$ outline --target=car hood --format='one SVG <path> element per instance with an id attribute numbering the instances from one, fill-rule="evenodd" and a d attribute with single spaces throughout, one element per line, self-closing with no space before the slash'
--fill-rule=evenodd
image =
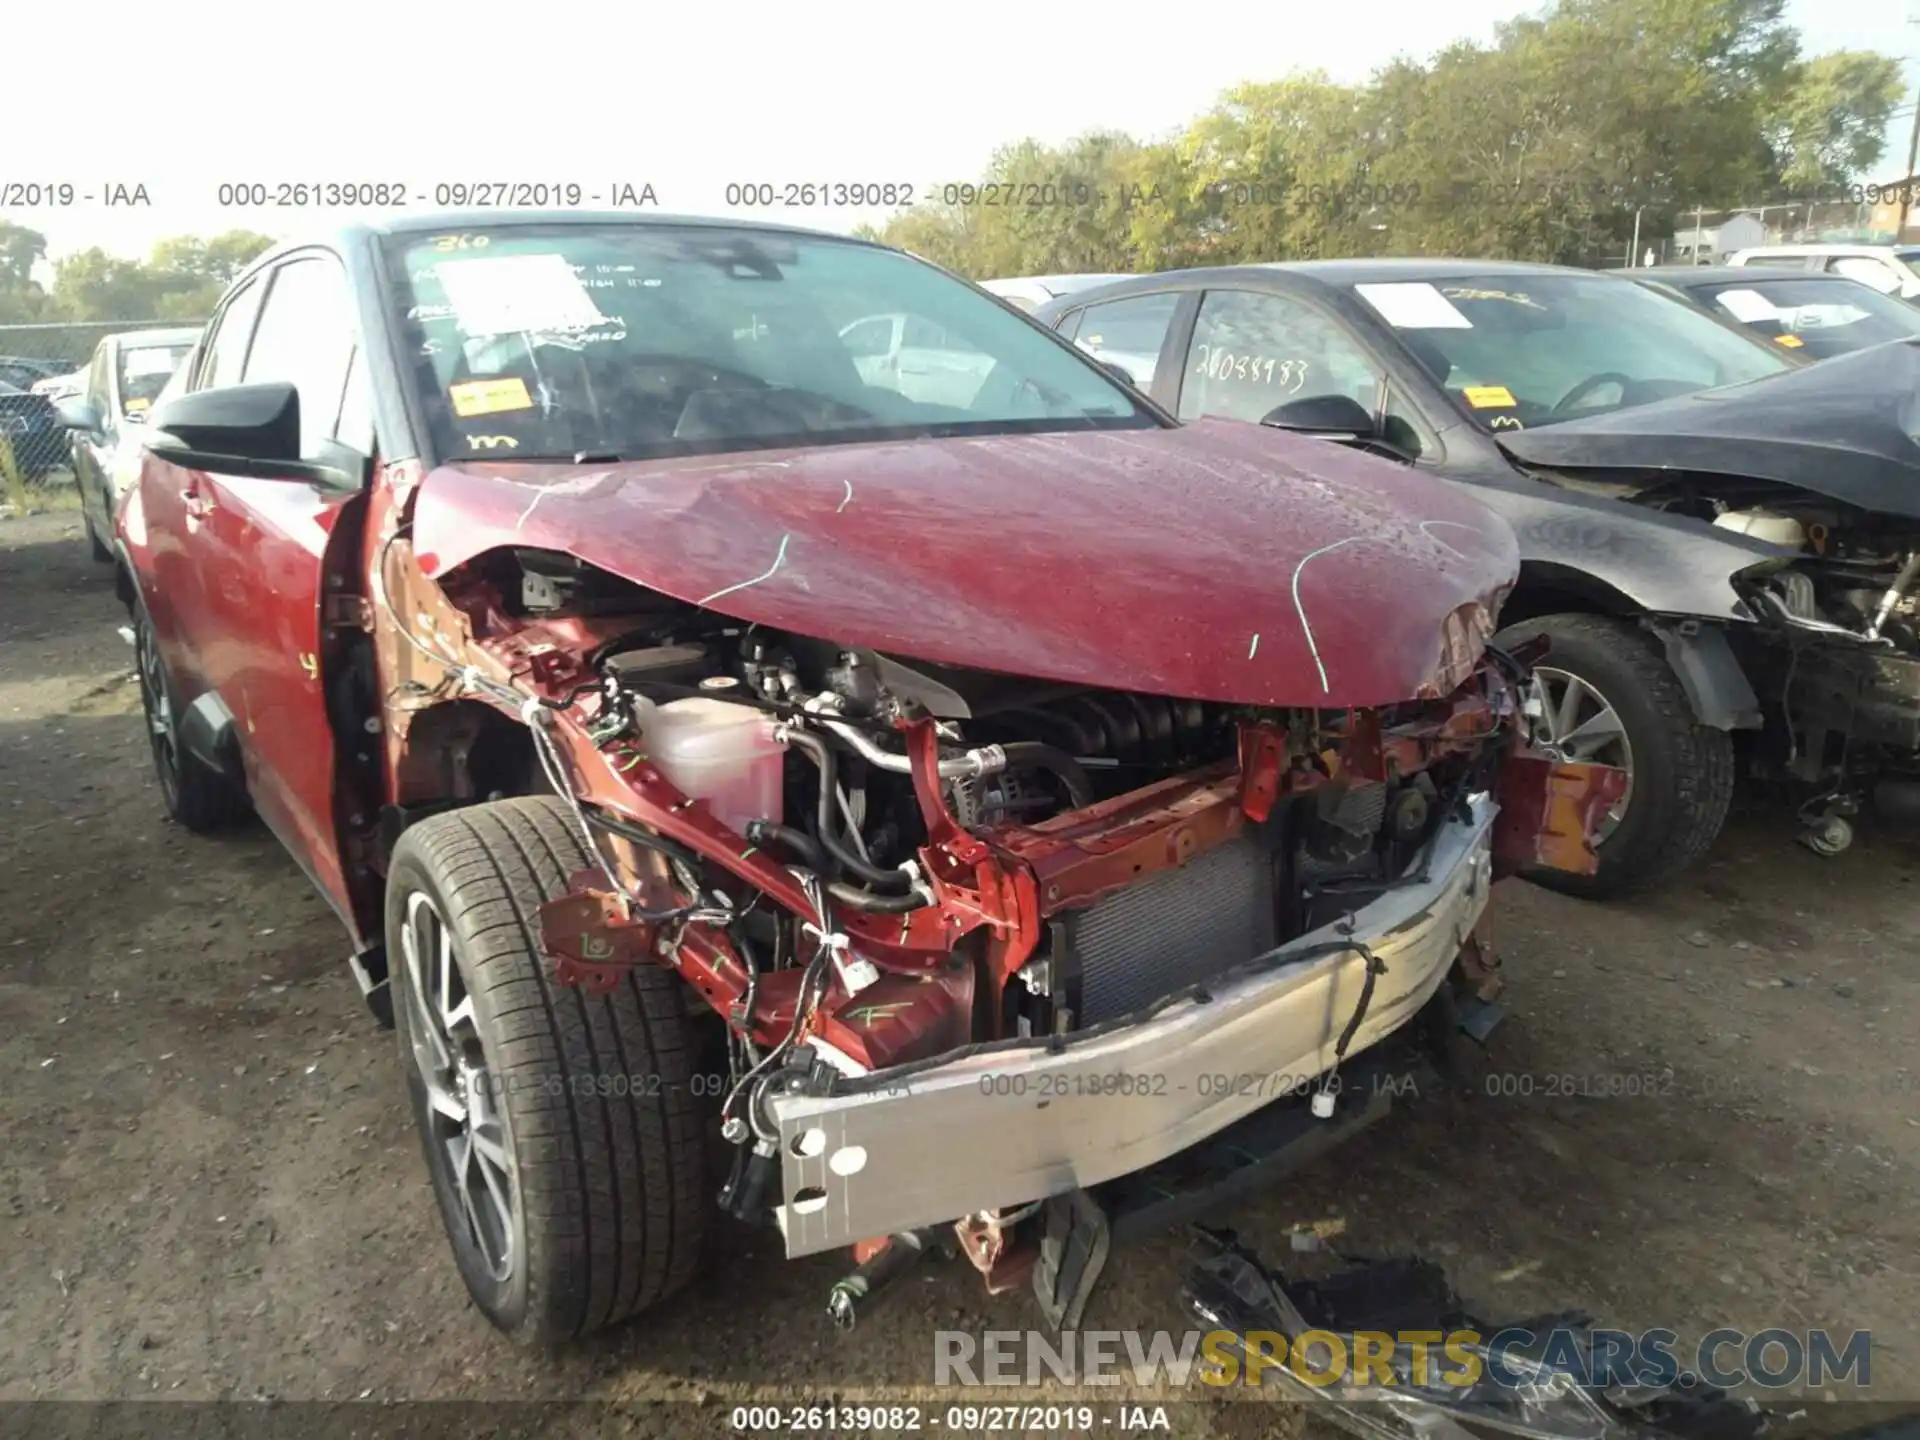
<path id="1" fill-rule="evenodd" d="M 1763 480 L 1799 488 L 1874 512 L 1920 519 L 1920 338 L 1895 341 L 1747 383 L 1714 389 L 1594 417 L 1494 435 L 1502 450 L 1521 463 L 1561 470 L 1612 469 L 1686 470 Z"/>
<path id="2" fill-rule="evenodd" d="M 747 621 L 929 661 L 1067 682 L 1237 703 L 1328 708 L 1377 705 L 1451 692 L 1470 672 L 1519 564 L 1511 528 L 1460 489 L 1375 457 L 1249 424 L 1203 420 L 1180 428 L 913 440 L 587 467 L 469 462 L 435 469 L 421 483 L 412 518 L 415 551 L 428 575 L 441 575 L 488 551 L 511 545 L 563 552 L 661 593 Z"/>

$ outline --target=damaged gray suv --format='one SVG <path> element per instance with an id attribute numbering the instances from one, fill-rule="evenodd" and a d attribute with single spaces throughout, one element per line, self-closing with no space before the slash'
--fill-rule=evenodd
<path id="1" fill-rule="evenodd" d="M 1099 359 L 1116 336 L 1132 351 L 1158 344 L 1140 387 L 1184 420 L 1229 417 L 1335 440 L 1459 481 L 1512 524 L 1521 546 L 1521 578 L 1502 615 L 1502 644 L 1547 635 L 1552 650 L 1533 670 L 1532 736 L 1552 754 L 1620 765 L 1633 778 L 1603 830 L 1597 873 L 1540 877 L 1545 884 L 1595 898 L 1626 893 L 1670 878 L 1706 850 L 1723 827 L 1739 766 L 1787 782 L 1800 808 L 1803 841 L 1825 855 L 1848 847 L 1851 817 L 1868 797 L 1901 817 L 1920 809 L 1920 471 L 1914 410 L 1920 390 L 1920 346 L 1904 342 L 1807 367 L 1785 351 L 1625 279 L 1560 267 L 1447 260 L 1353 260 L 1168 272 L 1065 297 L 1036 316 Z"/>

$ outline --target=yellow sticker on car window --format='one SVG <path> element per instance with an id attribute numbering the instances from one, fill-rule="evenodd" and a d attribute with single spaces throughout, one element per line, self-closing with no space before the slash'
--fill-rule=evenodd
<path id="1" fill-rule="evenodd" d="M 1515 396 L 1504 386 L 1467 386 L 1462 392 L 1469 405 L 1475 408 L 1486 409 L 1513 408 L 1516 404 Z"/>
<path id="2" fill-rule="evenodd" d="M 523 379 L 515 376 L 493 379 L 460 382 L 448 387 L 455 415 L 465 418 L 531 408 L 534 402 Z"/>
<path id="3" fill-rule="evenodd" d="M 1797 336 L 1788 334 L 1775 337 L 1777 343 L 1783 346 L 1791 348 L 1799 348 L 1804 346 L 1804 341 Z"/>

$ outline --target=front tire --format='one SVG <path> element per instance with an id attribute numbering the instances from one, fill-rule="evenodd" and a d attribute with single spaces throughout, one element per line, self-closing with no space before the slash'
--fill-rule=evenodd
<path id="1" fill-rule="evenodd" d="M 1564 759 L 1626 765 L 1631 785 L 1623 807 L 1604 825 L 1596 847 L 1600 868 L 1591 876 L 1546 870 L 1525 872 L 1536 884 L 1582 898 L 1607 899 L 1655 887 L 1673 878 L 1702 855 L 1723 829 L 1731 802 L 1735 769 L 1731 735 L 1700 724 L 1656 637 L 1628 621 L 1595 615 L 1559 614 L 1509 626 L 1494 641 L 1508 648 L 1545 633 L 1552 647 L 1536 668 L 1536 681 L 1549 713 L 1535 723 L 1535 743 Z"/>
<path id="2" fill-rule="evenodd" d="M 542 943 L 537 911 L 592 862 L 562 800 L 529 796 L 443 813 L 408 828 L 395 847 L 388 879 L 385 938 L 395 973 L 395 1028 L 430 1177 L 460 1273 L 478 1307 L 498 1329 L 538 1345 L 569 1340 L 635 1315 L 683 1288 L 695 1272 L 707 1215 L 703 1126 L 692 1097 L 694 1040 L 680 978 L 665 968 L 640 964 L 606 997 L 558 983 Z"/>

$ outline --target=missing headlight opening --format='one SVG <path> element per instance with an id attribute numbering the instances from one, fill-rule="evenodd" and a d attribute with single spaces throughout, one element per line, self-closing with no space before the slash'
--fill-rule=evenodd
<path id="1" fill-rule="evenodd" d="M 1000 1292 L 1035 1274 L 1048 1204 L 1159 1163 L 1287 1093 L 1310 1101 L 1313 1117 L 1347 1123 L 1358 1090 L 1342 1095 L 1341 1069 L 1418 1016 L 1487 1008 L 1498 983 L 1479 933 L 1491 879 L 1515 867 L 1592 869 L 1591 834 L 1625 783 L 1620 772 L 1531 753 L 1522 741 L 1525 661 L 1486 648 L 1487 605 L 1450 614 L 1433 641 L 1433 680 L 1396 705 L 1319 709 L 1187 699 L 940 664 L 744 621 L 657 593 L 561 552 L 497 547 L 428 579 L 402 530 L 386 536 L 376 568 L 394 626 L 381 637 L 398 684 L 386 740 L 402 808 L 542 789 L 561 797 L 596 861 L 538 913 L 557 979 L 603 994 L 636 966 L 671 966 L 723 1025 L 728 1079 L 718 1118 L 735 1157 L 720 1202 L 735 1217 L 778 1226 L 791 1256 L 854 1245 L 858 1268 L 831 1296 L 834 1320 L 848 1326 L 874 1292 L 945 1234 Z M 1284 1088 L 1220 1083 L 1255 1054 L 1301 1080 Z M 1145 1118 L 1115 1130 L 1123 1084 Z"/>

